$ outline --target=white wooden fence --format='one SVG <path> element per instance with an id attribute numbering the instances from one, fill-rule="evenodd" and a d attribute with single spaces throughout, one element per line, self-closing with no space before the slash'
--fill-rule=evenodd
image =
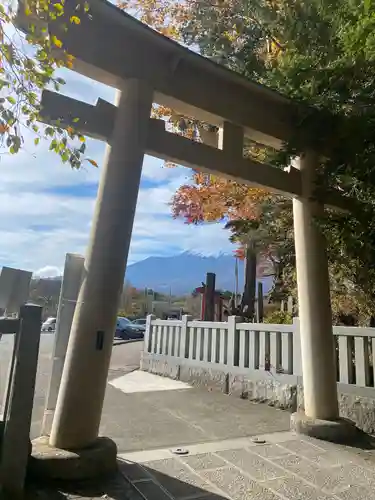
<path id="1" fill-rule="evenodd" d="M 353 384 L 361 386 L 373 387 L 375 378 L 375 328 L 342 327 L 340 326 L 333 329 L 336 340 L 337 338 L 338 366 L 338 381 L 345 384 Z"/>
<path id="2" fill-rule="evenodd" d="M 145 340 L 145 353 L 188 360 L 200 364 L 210 363 L 232 368 L 266 371 L 273 373 L 302 376 L 299 328 L 298 318 L 290 325 L 242 323 L 234 316 L 228 318 L 228 322 L 212 322 L 194 321 L 188 316 L 183 316 L 182 320 L 161 320 L 148 316 Z M 375 328 L 341 327 L 333 327 L 336 349 L 337 381 L 341 383 L 374 388 L 375 372 Z"/>

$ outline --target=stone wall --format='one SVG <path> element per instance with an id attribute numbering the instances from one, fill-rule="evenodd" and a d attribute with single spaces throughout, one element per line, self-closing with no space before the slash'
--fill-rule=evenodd
<path id="1" fill-rule="evenodd" d="M 211 391 L 219 391 L 232 396 L 258 403 L 267 404 L 274 407 L 292 412 L 304 408 L 303 386 L 301 377 L 290 375 L 279 374 L 257 370 L 249 374 L 249 370 L 242 372 L 235 367 L 230 369 L 223 365 L 199 362 L 143 352 L 141 362 L 141 369 L 155 374 L 183 381 L 197 387 L 204 387 Z M 367 433 L 375 434 L 375 389 L 345 384 L 338 384 L 340 415 L 355 422 L 357 426 Z"/>
<path id="2" fill-rule="evenodd" d="M 222 365 L 207 363 L 193 363 L 188 360 L 174 359 L 161 355 L 150 354 L 142 352 L 141 369 L 155 374 L 180 380 L 197 387 L 202 387 L 212 390 L 218 391 L 255 402 L 264 403 L 283 409 L 295 411 L 297 404 L 297 377 L 266 372 L 262 378 L 259 370 L 256 378 L 248 375 L 235 368 L 228 370 Z"/>
<path id="3" fill-rule="evenodd" d="M 338 399 L 340 415 L 341 417 L 346 418 L 355 422 L 357 426 L 365 432 L 371 434 L 375 434 L 375 389 L 346 384 L 338 384 Z M 304 410 L 304 399 L 303 386 L 299 384 L 297 392 L 297 408 Z"/>

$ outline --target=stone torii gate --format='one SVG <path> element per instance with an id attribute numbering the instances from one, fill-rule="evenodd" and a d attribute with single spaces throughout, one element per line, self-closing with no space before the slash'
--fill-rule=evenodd
<path id="1" fill-rule="evenodd" d="M 65 449 L 80 449 L 94 444 L 97 439 L 108 372 L 119 297 L 123 283 L 140 181 L 143 158 L 146 154 L 291 196 L 293 201 L 305 407 L 305 415 L 294 417 L 303 422 L 329 421 L 338 425 L 339 421 L 327 260 L 324 240 L 312 218 L 323 208 L 313 197 L 319 154 L 326 151 L 326 143 L 318 151 L 314 150 L 314 133 L 307 125 L 300 131 L 299 108 L 285 97 L 241 77 L 160 35 L 104 0 L 90 0 L 89 16 L 80 11 L 81 25 L 69 24 L 69 17 L 76 12 L 77 0 L 65 0 L 65 15 L 48 25 L 48 29 L 62 41 L 64 49 L 74 56 L 74 70 L 119 90 L 116 105 L 100 100 L 94 106 L 47 91 L 42 94 L 43 113 L 46 121 L 60 120 L 61 126 L 78 125 L 72 120 L 77 117 L 80 132 L 108 143 L 100 181 L 89 245 L 85 263 L 85 276 L 76 308 L 49 445 Z M 294 168 L 284 171 L 242 157 L 244 137 L 278 148 L 295 134 L 304 138 L 304 147 Z M 199 143 L 166 131 L 164 122 L 150 118 L 152 103 L 168 106 L 180 113 L 219 127 L 218 138 L 210 137 L 208 143 Z M 336 192 L 326 193 L 324 204 L 337 207 L 347 207 L 347 201 Z M 20 9 L 19 26 L 27 32 L 29 22 Z M 70 25 L 67 31 L 62 29 L 64 21 Z"/>

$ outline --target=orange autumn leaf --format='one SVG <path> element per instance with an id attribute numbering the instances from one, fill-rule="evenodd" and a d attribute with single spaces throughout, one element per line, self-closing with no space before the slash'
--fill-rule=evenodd
<path id="1" fill-rule="evenodd" d="M 223 219 L 235 220 L 238 219 L 255 219 L 259 216 L 261 203 L 268 199 L 270 195 L 267 191 L 241 184 L 228 180 L 200 173 L 195 173 L 193 177 L 193 184 L 181 186 L 177 191 L 174 196 L 171 202 L 173 217 L 183 217 L 187 223 L 210 222 L 219 221 Z"/>
<path id="2" fill-rule="evenodd" d="M 92 159 L 87 159 L 88 162 L 93 166 L 97 168 L 98 168 L 98 166 L 97 162 Z"/>
<path id="3" fill-rule="evenodd" d="M 8 125 L 4 123 L 0 123 L 0 134 L 2 135 L 6 133 L 9 129 L 9 126 Z"/>

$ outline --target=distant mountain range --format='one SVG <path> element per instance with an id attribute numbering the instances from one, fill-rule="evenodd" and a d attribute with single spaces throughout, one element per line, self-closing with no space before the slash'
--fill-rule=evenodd
<path id="1" fill-rule="evenodd" d="M 131 283 L 135 288 L 150 288 L 156 291 L 167 294 L 171 287 L 172 295 L 181 295 L 190 293 L 204 282 L 207 272 L 212 272 L 216 274 L 216 289 L 235 291 L 235 260 L 233 255 L 203 256 L 186 252 L 178 255 L 167 257 L 151 257 L 128 266 L 126 273 L 126 281 Z M 242 261 L 239 261 L 239 291 L 242 290 L 244 279 L 244 266 Z M 263 283 L 264 293 L 268 292 L 272 286 L 272 277 L 259 278 Z"/>
<path id="2" fill-rule="evenodd" d="M 166 257 L 151 257 L 128 266 L 126 273 L 125 280 L 138 289 L 149 288 L 160 293 L 169 294 L 170 290 L 174 296 L 188 294 L 205 282 L 207 272 L 212 272 L 216 274 L 216 289 L 234 291 L 235 285 L 235 260 L 233 255 L 223 254 L 216 256 L 204 256 L 186 252 L 178 255 Z M 35 277 L 32 281 L 31 290 L 31 296 L 58 296 L 62 276 L 48 278 L 39 279 Z M 244 277 L 244 261 L 239 261 L 238 269 L 239 283 L 239 293 L 243 291 Z M 268 292 L 272 286 L 272 276 L 258 278 L 263 282 L 264 294 Z"/>

